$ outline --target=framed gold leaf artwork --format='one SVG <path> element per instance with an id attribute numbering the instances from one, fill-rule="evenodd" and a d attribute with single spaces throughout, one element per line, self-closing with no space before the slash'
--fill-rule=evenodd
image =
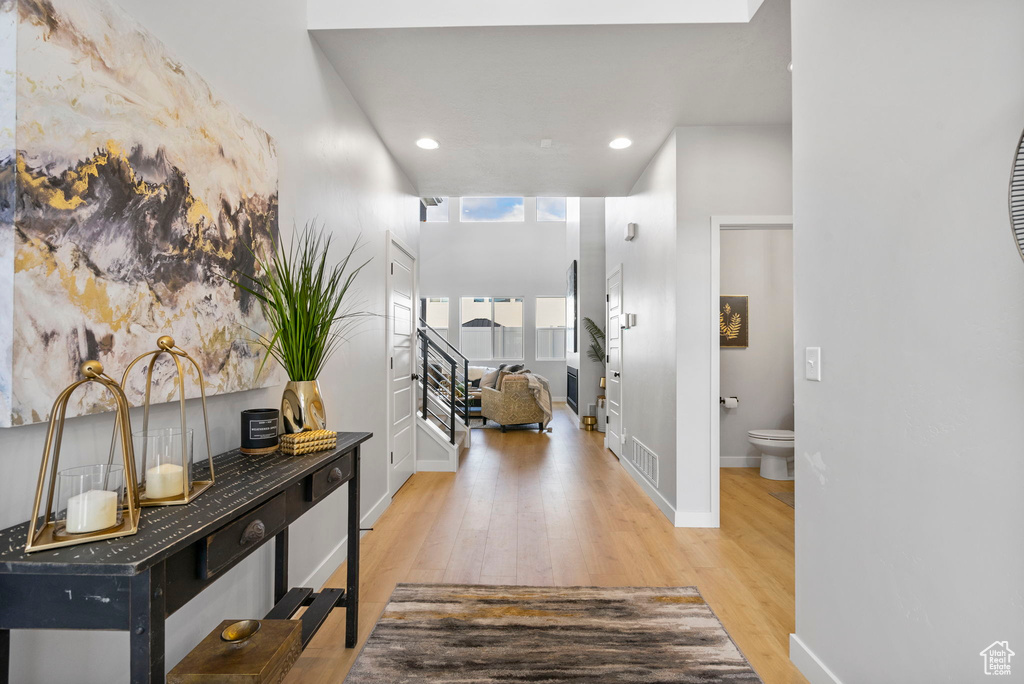
<path id="1" fill-rule="evenodd" d="M 48 421 L 52 399 L 77 375 L 80 362 L 93 358 L 118 374 L 161 335 L 170 335 L 200 363 L 209 396 L 275 385 L 274 374 L 261 373 L 261 353 L 248 341 L 269 329 L 256 298 L 233 287 L 224 277 L 237 272 L 253 273 L 253 252 L 266 252 L 278 234 L 278 165 L 276 148 L 269 134 L 216 94 L 197 71 L 180 62 L 150 33 L 110 0 L 0 0 L 0 428 Z M 76 394 L 66 411 L 69 417 L 114 409 L 106 390 L 98 386 Z M 174 364 L 159 364 L 153 374 L 153 402 L 176 397 Z M 144 367 L 125 384 L 130 396 L 141 397 L 147 380 Z M 190 397 L 199 395 L 197 382 L 186 382 Z"/>
<path id="2" fill-rule="evenodd" d="M 747 348 L 749 340 L 749 304 L 747 295 L 721 295 L 719 316 L 720 328 L 720 347 L 725 348 Z"/>

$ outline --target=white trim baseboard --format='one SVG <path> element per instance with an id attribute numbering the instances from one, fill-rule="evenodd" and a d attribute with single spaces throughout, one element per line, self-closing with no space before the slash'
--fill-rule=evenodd
<path id="1" fill-rule="evenodd" d="M 675 511 L 674 524 L 675 527 L 702 528 L 716 528 L 720 527 L 720 520 L 716 513 L 709 511 L 702 512 L 680 511 Z"/>
<path id="2" fill-rule="evenodd" d="M 567 402 L 567 396 L 553 396 L 551 399 L 552 404 L 559 404 L 559 403 L 563 404 Z"/>
<path id="3" fill-rule="evenodd" d="M 335 547 L 303 582 L 297 586 L 315 587 L 319 590 L 347 558 L 347 535 L 345 535 Z M 370 528 L 389 506 L 391 501 L 390 495 L 386 493 L 360 520 L 360 529 Z"/>
<path id="4" fill-rule="evenodd" d="M 838 677 L 817 657 L 797 635 L 790 633 L 790 660 L 811 684 L 842 684 Z"/>
<path id="5" fill-rule="evenodd" d="M 417 468 L 416 472 L 457 472 L 450 462 L 431 460 L 419 460 L 417 463 Z"/>
<path id="6" fill-rule="evenodd" d="M 631 462 L 625 458 L 618 458 L 619 462 L 624 468 L 669 520 L 675 524 L 676 517 L 676 513 L 675 509 L 643 474 L 641 474 Z"/>
<path id="7" fill-rule="evenodd" d="M 628 459 L 620 458 L 619 461 L 631 476 L 640 486 L 675 527 L 716 528 L 720 526 L 719 516 L 714 512 L 709 511 L 701 512 L 679 511 L 675 509 L 653 485 L 646 477 L 642 475 Z"/>
<path id="8" fill-rule="evenodd" d="M 428 435 L 440 448 L 446 455 L 444 459 L 426 459 L 420 455 L 426 450 L 421 448 L 425 446 L 422 440 L 418 440 L 415 467 L 415 472 L 457 472 L 459 457 L 459 448 L 451 444 L 438 427 L 428 421 L 421 420 L 421 414 L 417 412 L 416 425 L 417 432 Z"/>
<path id="9" fill-rule="evenodd" d="M 637 483 L 675 527 L 712 528 L 720 527 L 719 515 L 715 512 L 709 511 L 701 512 L 677 511 L 642 473 L 626 458 L 618 458 L 619 462 L 632 478 Z"/>
<path id="10" fill-rule="evenodd" d="M 391 501 L 391 497 L 386 493 L 363 517 L 361 521 L 361 528 L 366 529 L 372 527 L 390 505 Z"/>
<path id="11" fill-rule="evenodd" d="M 720 467 L 727 468 L 739 468 L 760 467 L 761 456 L 720 456 Z"/>
<path id="12" fill-rule="evenodd" d="M 321 588 L 347 558 L 347 534 L 332 551 L 305 580 L 302 584 L 296 586 L 304 586 Z"/>

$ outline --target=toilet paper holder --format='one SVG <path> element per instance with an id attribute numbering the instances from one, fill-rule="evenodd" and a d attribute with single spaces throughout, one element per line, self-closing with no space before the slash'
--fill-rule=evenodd
<path id="1" fill-rule="evenodd" d="M 726 406 L 726 397 L 720 397 L 720 404 L 724 406 L 725 404 Z M 737 404 L 738 404 L 738 397 L 732 396 L 734 397 L 727 397 L 730 399 L 735 399 Z"/>

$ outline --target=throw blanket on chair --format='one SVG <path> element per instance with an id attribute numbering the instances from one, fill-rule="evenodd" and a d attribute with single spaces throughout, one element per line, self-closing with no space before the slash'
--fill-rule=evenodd
<path id="1" fill-rule="evenodd" d="M 552 404 L 548 380 L 545 377 L 531 373 L 522 373 L 528 379 L 528 386 L 536 401 L 545 416 L 544 427 L 546 428 L 553 418 Z"/>

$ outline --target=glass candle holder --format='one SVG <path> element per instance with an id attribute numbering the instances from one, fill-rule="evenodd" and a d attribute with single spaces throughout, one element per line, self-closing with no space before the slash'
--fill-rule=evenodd
<path id="1" fill-rule="evenodd" d="M 55 536 L 69 536 L 96 532 L 116 528 L 123 523 L 122 509 L 124 493 L 124 466 L 118 465 L 97 464 L 60 470 L 57 474 L 57 512 L 55 516 Z"/>
<path id="2" fill-rule="evenodd" d="M 135 454 L 139 461 L 138 473 L 140 495 L 143 501 L 172 501 L 183 498 L 192 490 L 193 429 L 188 429 L 183 432 L 180 428 L 164 428 L 135 432 L 134 437 Z"/>

